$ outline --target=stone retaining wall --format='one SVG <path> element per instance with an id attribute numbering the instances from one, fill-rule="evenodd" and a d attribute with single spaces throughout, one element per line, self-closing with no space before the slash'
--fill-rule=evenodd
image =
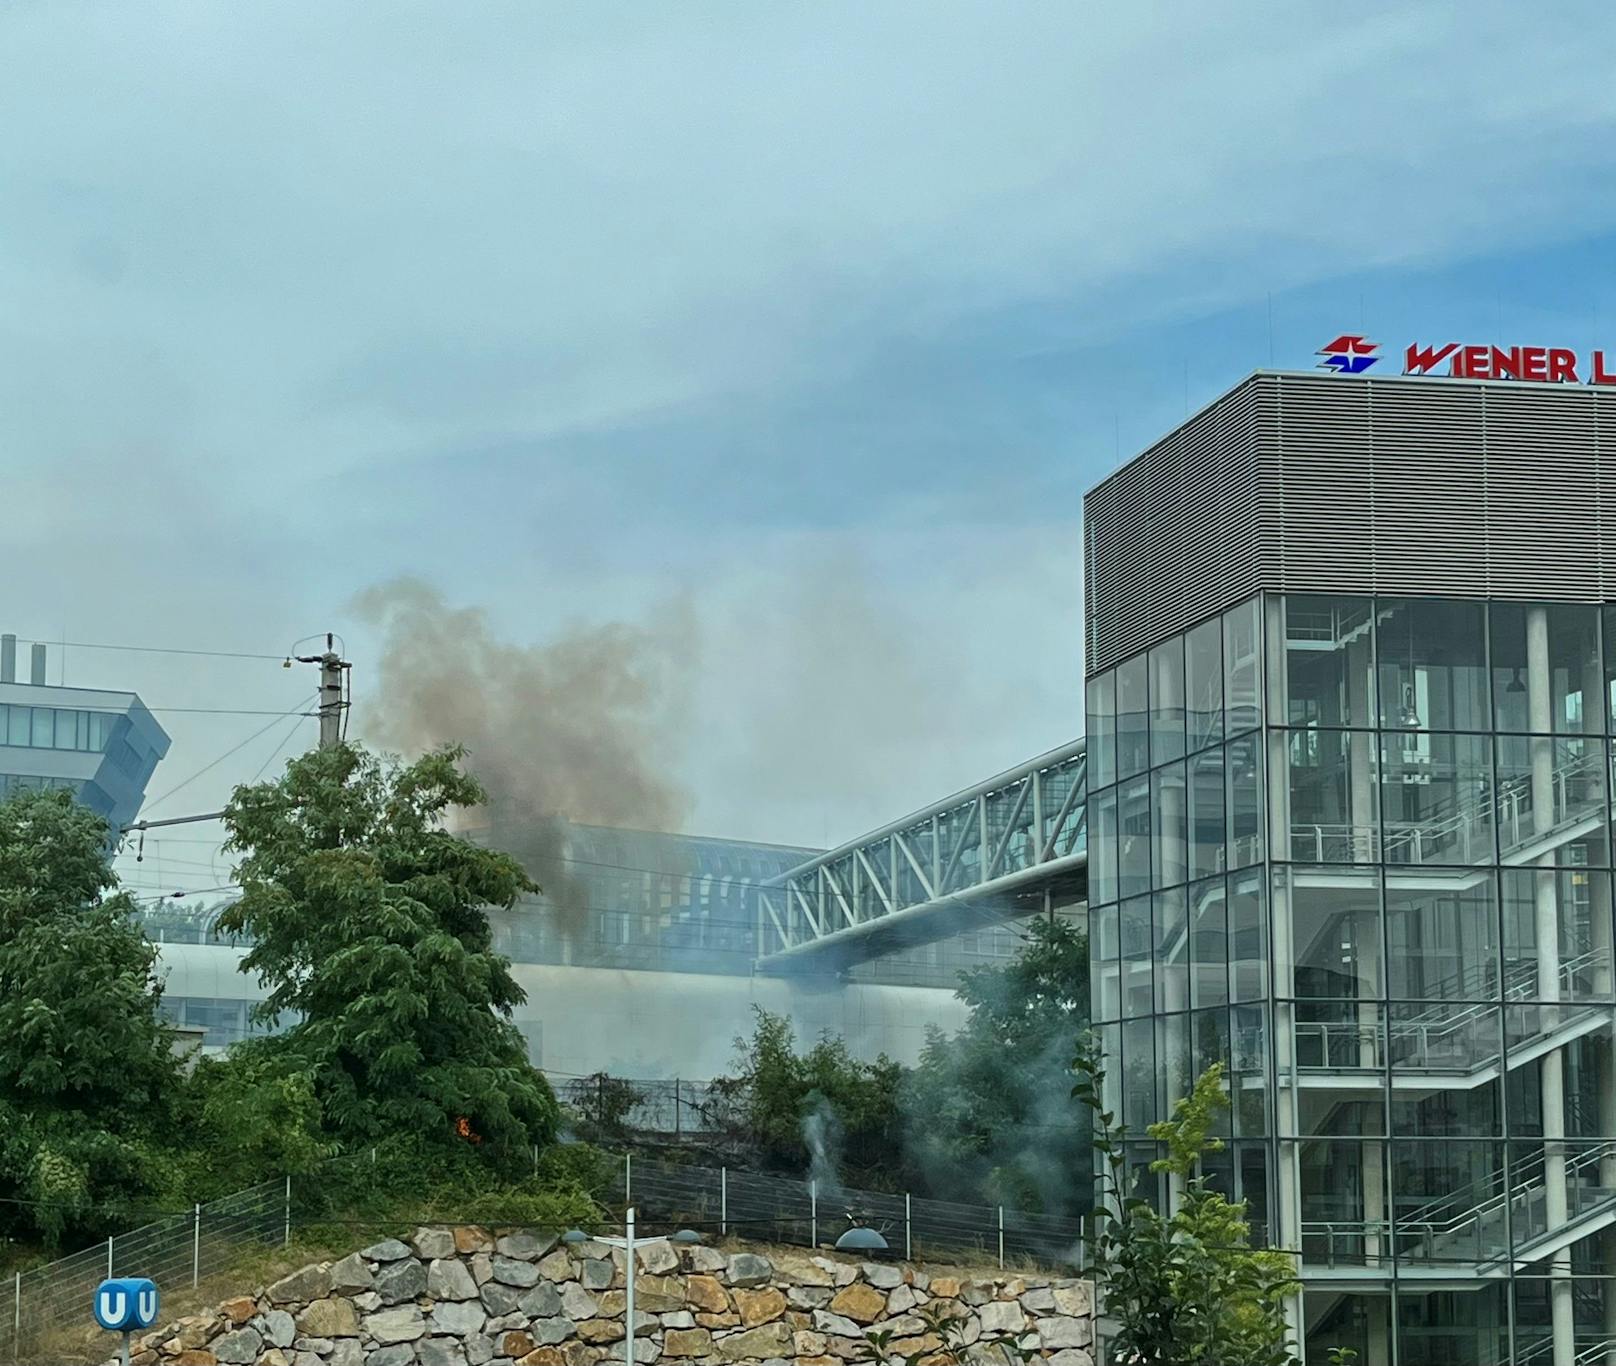
<path id="1" fill-rule="evenodd" d="M 561 1244 L 551 1236 L 460 1227 L 419 1229 L 408 1242 L 388 1239 L 335 1262 L 308 1266 L 253 1295 L 234 1299 L 140 1339 L 131 1366 L 594 1366 L 625 1362 L 625 1252 L 602 1241 Z M 1024 1349 L 1058 1366 L 1091 1366 L 1092 1300 L 1089 1284 L 1072 1279 L 964 1272 L 771 1248 L 769 1255 L 653 1240 L 636 1245 L 635 1363 L 639 1366 L 838 1366 L 871 1356 L 870 1333 L 886 1334 L 886 1356 L 924 1354 L 923 1366 L 1010 1366 Z"/>

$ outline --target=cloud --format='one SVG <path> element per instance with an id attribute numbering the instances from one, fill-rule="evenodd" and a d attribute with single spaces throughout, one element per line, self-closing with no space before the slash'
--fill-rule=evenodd
<path id="1" fill-rule="evenodd" d="M 1616 228 L 1607 143 L 1616 97 L 1602 54 L 1616 24 L 1605 5 L 1081 7 L 1040 4 L 536 5 L 10 6 L 0 19 L 8 66 L 0 101 L 0 398 L 9 416 L 0 469 L 26 631 L 123 632 L 268 649 L 343 616 L 354 591 L 402 572 L 423 572 L 458 602 L 483 603 L 510 639 L 545 639 L 569 617 L 636 620 L 671 589 L 694 591 L 711 637 L 694 819 L 801 828 L 840 782 L 882 819 L 956 781 L 935 736 L 952 732 L 958 765 L 1003 765 L 1077 730 L 1077 495 L 1120 454 L 1139 412 L 1176 417 L 1178 376 L 1127 370 L 1126 356 L 1221 310 L 1379 270 L 1394 278 L 1491 254 L 1513 264 Z M 872 567 L 830 620 L 860 621 L 859 592 L 878 603 L 885 637 L 937 652 L 918 674 L 877 639 L 814 686 L 769 606 L 819 588 L 821 553 Z M 730 717 L 792 731 L 781 766 L 760 778 L 739 753 Z M 1005 708 L 1005 661 L 1025 647 L 1036 696 Z M 1243 335 L 1223 380 L 1267 356 Z M 752 780 L 769 787 L 771 807 L 735 795 Z M 214 757 L 177 744 L 170 768 Z"/>

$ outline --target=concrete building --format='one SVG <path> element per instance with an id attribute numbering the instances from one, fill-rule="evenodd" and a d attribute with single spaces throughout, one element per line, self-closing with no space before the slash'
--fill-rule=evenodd
<path id="1" fill-rule="evenodd" d="M 153 770 L 169 749 L 170 738 L 134 693 L 47 685 L 45 645 L 32 645 L 27 682 L 17 680 L 17 638 L 10 635 L 0 637 L 0 798 L 20 789 L 65 788 L 116 828 L 135 819 Z"/>
<path id="2" fill-rule="evenodd" d="M 1357 1349 L 1359 1363 L 1616 1363 L 1616 984 L 1612 956 L 1611 736 L 1616 713 L 1616 484 L 1616 393 L 1562 385 L 1257 373 L 1103 482 L 1085 497 L 1089 905 L 1094 1016 L 1110 1066 L 1111 1099 L 1132 1135 L 1166 1114 L 1208 1063 L 1225 1064 L 1233 1106 L 1219 1172 L 1274 1246 L 1299 1250 L 1305 1287 L 1296 1324 L 1310 1364 L 1336 1344 Z M 1140 1183 L 1157 1202 L 1172 1199 L 1148 1141 L 1134 1147 Z"/>

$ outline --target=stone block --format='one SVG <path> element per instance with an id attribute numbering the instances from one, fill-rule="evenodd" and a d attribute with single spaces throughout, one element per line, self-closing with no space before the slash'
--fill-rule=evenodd
<path id="1" fill-rule="evenodd" d="M 360 1343 L 357 1338 L 347 1338 L 336 1341 L 330 1358 L 331 1366 L 363 1366 L 364 1354 Z"/>
<path id="2" fill-rule="evenodd" d="M 426 1328 L 424 1317 L 415 1305 L 408 1305 L 381 1311 L 367 1316 L 363 1322 L 364 1333 L 374 1339 L 382 1346 L 415 1341 L 425 1336 Z"/>
<path id="3" fill-rule="evenodd" d="M 362 1313 L 368 1313 L 373 1312 L 382 1307 L 381 1297 L 373 1290 L 359 1293 L 353 1296 L 353 1301 L 357 1309 Z"/>
<path id="4" fill-rule="evenodd" d="M 375 1293 L 379 1295 L 384 1305 L 393 1305 L 413 1300 L 427 1291 L 427 1268 L 421 1261 L 412 1258 L 387 1265 L 380 1270 L 376 1277 Z"/>
<path id="5" fill-rule="evenodd" d="M 797 1356 L 819 1356 L 826 1353 L 828 1342 L 826 1335 L 812 1331 L 798 1331 L 793 1333 L 793 1350 Z"/>
<path id="6" fill-rule="evenodd" d="M 501 1283 L 521 1289 L 532 1288 L 538 1281 L 541 1274 L 540 1268 L 533 1263 L 521 1261 L 496 1254 L 492 1258 L 491 1267 L 493 1279 Z"/>
<path id="7" fill-rule="evenodd" d="M 1065 1349 L 1056 1352 L 1047 1359 L 1048 1366 L 1094 1366 L 1092 1356 L 1088 1351 L 1080 1349 Z"/>
<path id="8" fill-rule="evenodd" d="M 733 1291 L 733 1299 L 743 1326 L 749 1328 L 759 1326 L 780 1318 L 787 1306 L 785 1295 L 776 1287 L 749 1290 L 742 1288 Z"/>
<path id="9" fill-rule="evenodd" d="M 1053 1290 L 1047 1287 L 1030 1289 L 1020 1296 L 1020 1302 L 1025 1310 L 1030 1313 L 1045 1315 L 1055 1312 L 1056 1304 Z"/>
<path id="10" fill-rule="evenodd" d="M 562 1293 L 555 1285 L 548 1282 L 541 1282 L 520 1296 L 518 1304 L 519 1310 L 532 1318 L 548 1318 L 562 1314 Z"/>
<path id="11" fill-rule="evenodd" d="M 1058 1316 L 1037 1319 L 1036 1325 L 1041 1344 L 1045 1349 L 1088 1348 L 1093 1342 L 1093 1322 L 1088 1318 Z"/>
<path id="12" fill-rule="evenodd" d="M 886 1296 L 874 1287 L 860 1283 L 854 1283 L 843 1288 L 832 1298 L 829 1307 L 832 1312 L 865 1325 L 871 1324 L 884 1315 L 886 1308 Z"/>
<path id="13" fill-rule="evenodd" d="M 171 1332 L 179 1350 L 198 1349 L 206 1346 L 224 1326 L 220 1316 L 209 1313 L 183 1317 L 176 1322 Z M 238 1322 L 245 1322 L 253 1316 L 249 1313 Z"/>
<path id="14" fill-rule="evenodd" d="M 660 1317 L 662 1326 L 668 1328 L 688 1329 L 696 1326 L 694 1314 L 688 1310 L 677 1310 L 663 1313 Z"/>
<path id="15" fill-rule="evenodd" d="M 598 1312 L 598 1303 L 595 1297 L 585 1290 L 577 1282 L 569 1282 L 562 1288 L 561 1297 L 563 1315 L 575 1321 L 593 1318 Z"/>
<path id="16" fill-rule="evenodd" d="M 488 1254 L 480 1253 L 473 1255 L 470 1261 L 470 1268 L 474 1281 L 479 1288 L 492 1279 L 492 1257 Z"/>
<path id="17" fill-rule="evenodd" d="M 349 1295 L 374 1288 L 374 1275 L 362 1255 L 355 1253 L 332 1264 L 329 1274 L 332 1293 Z"/>
<path id="18" fill-rule="evenodd" d="M 889 1264 L 867 1262 L 860 1265 L 860 1272 L 865 1282 L 879 1289 L 891 1290 L 903 1283 L 903 1274 L 899 1267 Z"/>
<path id="19" fill-rule="evenodd" d="M 297 1317 L 296 1326 L 303 1335 L 313 1338 L 326 1338 L 357 1337 L 360 1331 L 359 1317 L 354 1304 L 344 1297 L 328 1297 L 311 1302 Z"/>
<path id="20" fill-rule="evenodd" d="M 907 1313 L 920 1303 L 920 1297 L 911 1285 L 901 1284 L 887 1296 L 887 1313 L 894 1315 Z"/>
<path id="21" fill-rule="evenodd" d="M 626 1335 L 624 1325 L 620 1320 L 600 1318 L 592 1318 L 576 1324 L 576 1333 L 579 1340 L 595 1345 L 603 1344 L 619 1340 Z"/>
<path id="22" fill-rule="evenodd" d="M 694 1315 L 698 1326 L 710 1329 L 718 1329 L 739 1327 L 739 1315 L 732 1311 L 718 1314 L 700 1313 Z"/>
<path id="23" fill-rule="evenodd" d="M 610 1259 L 587 1259 L 580 1263 L 580 1281 L 586 1290 L 597 1291 L 607 1290 L 612 1286 L 617 1270 Z"/>
<path id="24" fill-rule="evenodd" d="M 706 1357 L 712 1353 L 714 1345 L 710 1332 L 702 1327 L 688 1330 L 670 1330 L 665 1333 L 662 1346 L 663 1356 L 681 1358 L 693 1358 Z"/>
<path id="25" fill-rule="evenodd" d="M 479 1289 L 479 1298 L 491 1315 L 497 1316 L 511 1313 L 517 1309 L 523 1297 L 520 1291 L 497 1281 L 490 1280 Z"/>
<path id="26" fill-rule="evenodd" d="M 464 1343 L 468 1366 L 484 1366 L 494 1357 L 494 1345 L 492 1340 L 486 1333 L 474 1332 L 465 1336 Z"/>
<path id="27" fill-rule="evenodd" d="M 647 1241 L 636 1246 L 636 1259 L 640 1269 L 647 1274 L 658 1275 L 668 1274 L 679 1269 L 679 1258 L 672 1244 L 666 1238 Z"/>
<path id="28" fill-rule="evenodd" d="M 466 1264 L 459 1259 L 450 1259 L 439 1259 L 432 1262 L 427 1271 L 426 1292 L 435 1300 L 447 1300 L 462 1301 L 476 1299 L 477 1287 Z"/>
<path id="29" fill-rule="evenodd" d="M 954 1277 L 932 1277 L 929 1288 L 930 1292 L 935 1298 L 951 1299 L 960 1297 L 962 1287 L 961 1279 Z"/>
<path id="30" fill-rule="evenodd" d="M 335 1341 L 331 1339 L 306 1336 L 300 1336 L 294 1340 L 293 1347 L 296 1352 L 312 1354 L 322 1356 L 327 1356 L 335 1349 Z"/>
<path id="31" fill-rule="evenodd" d="M 557 1347 L 539 1347 L 521 1359 L 518 1366 L 565 1366 L 565 1358 L 563 1352 Z"/>
<path id="32" fill-rule="evenodd" d="M 806 1311 L 821 1308 L 828 1304 L 834 1292 L 830 1287 L 792 1285 L 786 1290 L 787 1303 L 793 1308 Z"/>
<path id="33" fill-rule="evenodd" d="M 726 1266 L 726 1275 L 730 1286 L 751 1287 L 768 1283 L 772 1277 L 773 1271 L 772 1265 L 768 1259 L 752 1253 L 739 1253 L 729 1257 Z"/>
<path id="34" fill-rule="evenodd" d="M 496 1350 L 499 1355 L 512 1358 L 521 1358 L 533 1351 L 538 1344 L 528 1333 L 520 1331 L 510 1331 L 501 1335 L 496 1341 Z"/>
<path id="35" fill-rule="evenodd" d="M 661 1347 L 657 1342 L 644 1338 L 637 1338 L 634 1349 L 635 1366 L 651 1366 L 661 1358 Z M 604 1360 L 608 1362 L 627 1362 L 626 1341 L 620 1341 L 610 1347 Z"/>
<path id="36" fill-rule="evenodd" d="M 994 1334 L 998 1335 L 1023 1332 L 1027 1327 L 1026 1316 L 1018 1303 L 1011 1301 L 999 1301 L 995 1300 L 981 1306 L 977 1316 L 984 1334 Z"/>
<path id="37" fill-rule="evenodd" d="M 261 1353 L 258 1359 L 257 1366 L 291 1366 L 291 1360 L 287 1353 L 281 1349 L 272 1347 Z"/>
<path id="38" fill-rule="evenodd" d="M 485 1325 L 487 1316 L 481 1304 L 474 1299 L 452 1299 L 438 1301 L 431 1314 L 434 1332 L 445 1335 L 462 1336 L 479 1333 Z"/>
<path id="39" fill-rule="evenodd" d="M 1077 1317 L 1090 1316 L 1094 1310 L 1092 1285 L 1084 1281 L 1068 1281 L 1055 1284 L 1052 1288 L 1056 1310 L 1063 1315 Z"/>
<path id="40" fill-rule="evenodd" d="M 453 1231 L 455 1251 L 463 1257 L 480 1252 L 493 1252 L 495 1245 L 493 1235 L 484 1227 L 463 1225 L 456 1227 Z"/>
<path id="41" fill-rule="evenodd" d="M 212 1351 L 217 1360 L 225 1366 L 249 1366 L 254 1363 L 263 1347 L 263 1337 L 252 1327 L 242 1327 L 222 1335 L 212 1343 Z"/>
<path id="42" fill-rule="evenodd" d="M 502 1333 L 509 1331 L 525 1331 L 529 1324 L 529 1317 L 518 1310 L 508 1314 L 490 1319 L 484 1324 L 483 1333 L 496 1338 Z"/>
<path id="43" fill-rule="evenodd" d="M 275 1348 L 287 1348 L 292 1346 L 296 1333 L 296 1325 L 291 1315 L 283 1310 L 275 1309 L 269 1311 L 264 1317 L 264 1335 Z"/>
<path id="44" fill-rule="evenodd" d="M 373 1262 L 384 1263 L 402 1260 L 411 1255 L 410 1247 L 396 1238 L 389 1238 L 361 1250 L 359 1256 Z"/>
<path id="45" fill-rule="evenodd" d="M 525 1231 L 519 1231 L 499 1238 L 494 1247 L 499 1254 L 514 1260 L 527 1261 L 536 1261 L 554 1248 L 558 1240 L 555 1235 L 543 1235 Z"/>
<path id="46" fill-rule="evenodd" d="M 560 1282 L 577 1279 L 578 1265 L 565 1248 L 560 1248 L 544 1256 L 537 1264 L 539 1276 L 546 1280 Z"/>
<path id="47" fill-rule="evenodd" d="M 793 1352 L 793 1333 L 787 1324 L 774 1322 L 762 1326 L 725 1335 L 716 1344 L 719 1354 L 730 1361 L 786 1356 Z"/>
<path id="48" fill-rule="evenodd" d="M 863 1329 L 861 1325 L 853 1320 L 827 1310 L 816 1310 L 813 1315 L 813 1325 L 815 1330 L 821 1333 L 835 1336 L 862 1337 Z"/>
<path id="49" fill-rule="evenodd" d="M 725 1313 L 732 1307 L 728 1293 L 716 1278 L 704 1275 L 692 1275 L 685 1279 L 686 1302 L 697 1310 L 710 1313 Z"/>
<path id="50" fill-rule="evenodd" d="M 217 1366 L 218 1358 L 211 1352 L 204 1349 L 184 1349 L 169 1359 L 172 1366 Z"/>
<path id="51" fill-rule="evenodd" d="M 320 1265 L 310 1265 L 293 1272 L 270 1286 L 267 1295 L 272 1304 L 302 1303 L 322 1298 L 331 1292 L 331 1281 L 328 1269 Z"/>
<path id="52" fill-rule="evenodd" d="M 455 1245 L 453 1232 L 446 1228 L 423 1228 L 417 1229 L 409 1241 L 417 1257 L 424 1262 L 455 1255 Z"/>
<path id="53" fill-rule="evenodd" d="M 422 1340 L 416 1345 L 417 1359 L 421 1366 L 467 1366 L 463 1344 L 458 1339 L 449 1337 L 430 1337 Z"/>
<path id="54" fill-rule="evenodd" d="M 552 1317 L 532 1320 L 530 1332 L 537 1346 L 556 1346 L 574 1336 L 578 1327 L 572 1320 L 562 1317 Z"/>
<path id="55" fill-rule="evenodd" d="M 678 1250 L 682 1267 L 687 1270 L 698 1272 L 720 1272 L 724 1270 L 727 1262 L 725 1254 L 707 1245 L 682 1245 Z"/>
<path id="56" fill-rule="evenodd" d="M 406 1343 L 397 1343 L 377 1348 L 365 1357 L 365 1366 L 407 1366 L 416 1359 L 413 1345 Z"/>

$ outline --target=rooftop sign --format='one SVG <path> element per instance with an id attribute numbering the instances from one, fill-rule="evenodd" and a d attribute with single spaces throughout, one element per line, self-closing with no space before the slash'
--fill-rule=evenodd
<path id="1" fill-rule="evenodd" d="M 1604 350 L 1582 353 L 1570 348 L 1538 346 L 1499 346 L 1450 342 L 1437 345 L 1412 344 L 1405 348 L 1403 374 L 1408 375 L 1437 375 L 1464 379 L 1509 380 L 1561 384 L 1616 385 L 1616 357 L 1609 361 Z M 1380 360 L 1378 345 L 1358 335 L 1344 334 L 1320 348 L 1320 367 L 1341 374 L 1361 374 Z"/>

